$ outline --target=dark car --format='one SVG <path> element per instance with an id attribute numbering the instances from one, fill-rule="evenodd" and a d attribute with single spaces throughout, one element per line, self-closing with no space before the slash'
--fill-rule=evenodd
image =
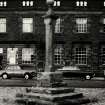
<path id="1" fill-rule="evenodd" d="M 4 79 L 10 78 L 13 77 L 21 77 L 27 79 L 31 79 L 36 76 L 36 73 L 34 69 L 31 70 L 27 69 L 29 70 L 24 69 L 26 70 L 20 69 L 22 68 L 18 65 L 7 65 L 5 69 L 4 70 L 0 70 L 0 76 Z"/>
<path id="2" fill-rule="evenodd" d="M 95 74 L 91 72 L 87 71 L 84 71 L 80 70 L 80 68 L 76 66 L 64 66 L 64 67 L 57 69 L 57 70 L 62 72 L 64 77 L 68 77 L 66 78 L 71 77 L 81 77 L 79 78 L 84 79 L 89 80 L 95 76 Z"/>

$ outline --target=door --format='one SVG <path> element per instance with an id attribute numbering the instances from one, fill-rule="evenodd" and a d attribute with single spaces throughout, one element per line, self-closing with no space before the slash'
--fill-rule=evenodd
<path id="1" fill-rule="evenodd" d="M 18 60 L 17 62 L 18 58 L 18 48 L 7 48 L 7 60 L 8 64 L 18 64 Z"/>
<path id="2" fill-rule="evenodd" d="M 3 48 L 0 48 L 0 71 L 2 69 L 2 65 L 3 57 Z"/>

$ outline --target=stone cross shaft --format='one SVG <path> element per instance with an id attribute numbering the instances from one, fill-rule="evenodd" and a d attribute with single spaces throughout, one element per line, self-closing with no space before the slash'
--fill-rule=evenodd
<path id="1" fill-rule="evenodd" d="M 46 32 L 45 35 L 45 39 L 46 45 L 45 44 L 46 48 L 45 57 L 46 55 L 45 64 L 45 72 L 53 72 L 54 71 L 53 66 L 54 68 L 54 55 L 53 57 L 54 53 L 54 49 L 53 45 L 55 44 L 53 42 L 54 38 L 53 40 L 54 34 L 54 26 L 56 25 L 54 25 L 57 18 L 58 18 L 54 13 L 53 8 L 52 10 L 52 6 L 49 5 L 49 8 L 45 15 L 46 16 L 42 16 L 44 17 L 45 31 Z"/>

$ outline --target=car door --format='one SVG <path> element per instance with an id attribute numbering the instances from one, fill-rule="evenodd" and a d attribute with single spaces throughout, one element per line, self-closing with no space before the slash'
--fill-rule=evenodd
<path id="1" fill-rule="evenodd" d="M 19 77 L 23 76 L 21 68 L 17 65 L 18 66 L 14 66 L 13 74 L 15 77 Z"/>

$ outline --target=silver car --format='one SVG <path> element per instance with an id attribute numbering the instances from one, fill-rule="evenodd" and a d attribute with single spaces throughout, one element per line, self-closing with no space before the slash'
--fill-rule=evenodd
<path id="1" fill-rule="evenodd" d="M 15 77 L 22 77 L 26 79 L 31 79 L 36 76 L 36 73 L 34 69 L 32 70 L 28 70 L 24 69 L 26 70 L 20 69 L 22 68 L 18 65 L 7 65 L 5 69 L 4 70 L 0 70 L 0 76 L 4 79 Z"/>

